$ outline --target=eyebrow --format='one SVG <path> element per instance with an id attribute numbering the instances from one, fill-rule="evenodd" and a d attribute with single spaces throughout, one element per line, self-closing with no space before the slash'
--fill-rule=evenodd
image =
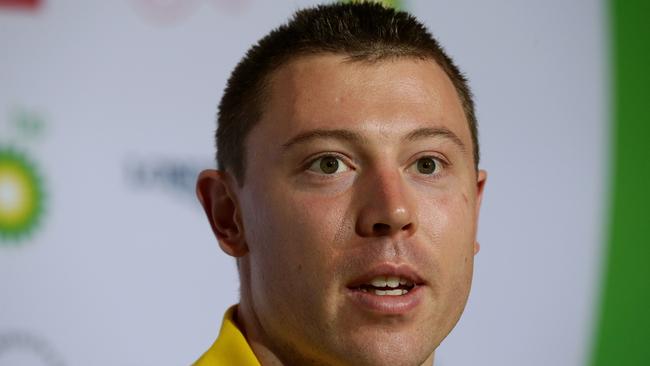
<path id="1" fill-rule="evenodd" d="M 303 144 L 316 139 L 330 139 L 346 141 L 347 142 L 362 143 L 368 140 L 365 137 L 353 131 L 342 129 L 315 129 L 298 134 L 290 139 L 282 145 L 284 151 L 295 145 Z M 441 137 L 451 140 L 462 151 L 466 150 L 465 145 L 459 137 L 450 130 L 446 128 L 438 127 L 440 128 L 420 128 L 410 132 L 401 139 L 404 141 L 415 141 L 427 138 L 432 138 Z"/>
<path id="2" fill-rule="evenodd" d="M 298 134 L 283 144 L 282 147 L 285 150 L 295 145 L 306 143 L 315 139 L 329 139 L 342 140 L 348 142 L 363 142 L 367 140 L 358 133 L 343 129 L 332 129 L 334 130 L 319 129 L 313 130 Z"/>
<path id="3" fill-rule="evenodd" d="M 430 138 L 441 137 L 448 139 L 454 143 L 462 152 L 466 151 L 465 145 L 459 137 L 449 129 L 441 127 L 436 128 L 423 128 L 417 129 L 411 132 L 404 137 L 404 140 L 409 141 L 414 141 L 426 138 Z"/>

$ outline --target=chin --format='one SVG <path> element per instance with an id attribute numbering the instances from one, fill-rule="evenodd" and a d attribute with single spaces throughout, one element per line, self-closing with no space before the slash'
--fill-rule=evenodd
<path id="1" fill-rule="evenodd" d="M 437 345 L 434 343 L 432 335 L 425 335 L 407 334 L 396 332 L 389 332 L 379 329 L 375 330 L 371 329 L 366 329 L 365 331 L 355 335 L 355 339 L 346 341 L 345 351 L 343 356 L 346 360 L 346 365 L 371 366 L 420 366 L 431 357 Z"/>

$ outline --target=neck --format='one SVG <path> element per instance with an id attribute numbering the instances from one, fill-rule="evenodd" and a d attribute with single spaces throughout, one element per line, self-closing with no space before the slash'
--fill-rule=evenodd
<path id="1" fill-rule="evenodd" d="M 242 331 L 253 352 L 262 366 L 283 366 L 284 364 L 276 354 L 269 347 L 268 336 L 266 335 L 249 302 L 242 300 L 237 308 L 237 319 L 238 326 Z"/>

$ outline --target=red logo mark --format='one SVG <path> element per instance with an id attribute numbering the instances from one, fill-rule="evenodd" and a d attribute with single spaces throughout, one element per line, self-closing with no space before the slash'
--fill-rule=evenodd
<path id="1" fill-rule="evenodd" d="M 37 8 L 41 5 L 42 1 L 40 0 L 0 0 L 0 7 L 8 7 L 26 9 L 32 10 Z"/>

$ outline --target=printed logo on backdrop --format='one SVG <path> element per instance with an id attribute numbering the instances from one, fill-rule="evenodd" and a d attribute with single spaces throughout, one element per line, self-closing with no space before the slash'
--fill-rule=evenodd
<path id="1" fill-rule="evenodd" d="M 13 332 L 0 333 L 0 366 L 15 366 L 19 365 L 42 366 L 66 366 L 59 354 L 46 340 L 41 337 L 22 331 L 11 331 Z"/>
<path id="2" fill-rule="evenodd" d="M 241 13 L 249 6 L 250 0 L 131 0 L 136 13 L 148 21 L 158 25 L 172 25 L 177 24 L 185 20 L 198 11 L 200 7 L 207 2 L 213 5 L 216 10 L 220 12 L 224 11 L 230 13 Z M 375 2 L 397 9 L 405 9 L 404 1 L 400 0 L 375 0 Z M 353 2 L 359 0 L 340 0 L 340 2 L 347 3 Z"/>
<path id="3" fill-rule="evenodd" d="M 43 217 L 46 198 L 43 179 L 38 165 L 34 156 L 27 147 L 30 143 L 41 138 L 43 133 L 44 123 L 43 118 L 38 113 L 21 109 L 12 113 L 9 119 L 8 133 L 3 134 L 5 138 L 0 141 L 0 244 L 18 243 L 24 239 L 32 236 L 39 227 Z"/>
<path id="4" fill-rule="evenodd" d="M 250 0 L 131 0 L 136 13 L 146 20 L 158 25 L 172 25 L 177 24 L 188 18 L 207 2 L 213 5 L 219 11 L 225 11 L 231 13 L 241 12 L 248 4 Z"/>
<path id="5" fill-rule="evenodd" d="M 40 0 L 0 0 L 0 8 L 24 9 L 25 10 L 34 10 L 41 6 L 42 1 Z"/>
<path id="6" fill-rule="evenodd" d="M 209 159 L 185 158 L 171 158 L 155 157 L 151 158 L 129 157 L 124 165 L 124 174 L 127 185 L 137 191 L 163 194 L 173 198 L 190 204 L 194 207 L 198 207 L 195 191 L 196 181 L 200 171 L 207 168 L 213 167 L 215 163 Z"/>

